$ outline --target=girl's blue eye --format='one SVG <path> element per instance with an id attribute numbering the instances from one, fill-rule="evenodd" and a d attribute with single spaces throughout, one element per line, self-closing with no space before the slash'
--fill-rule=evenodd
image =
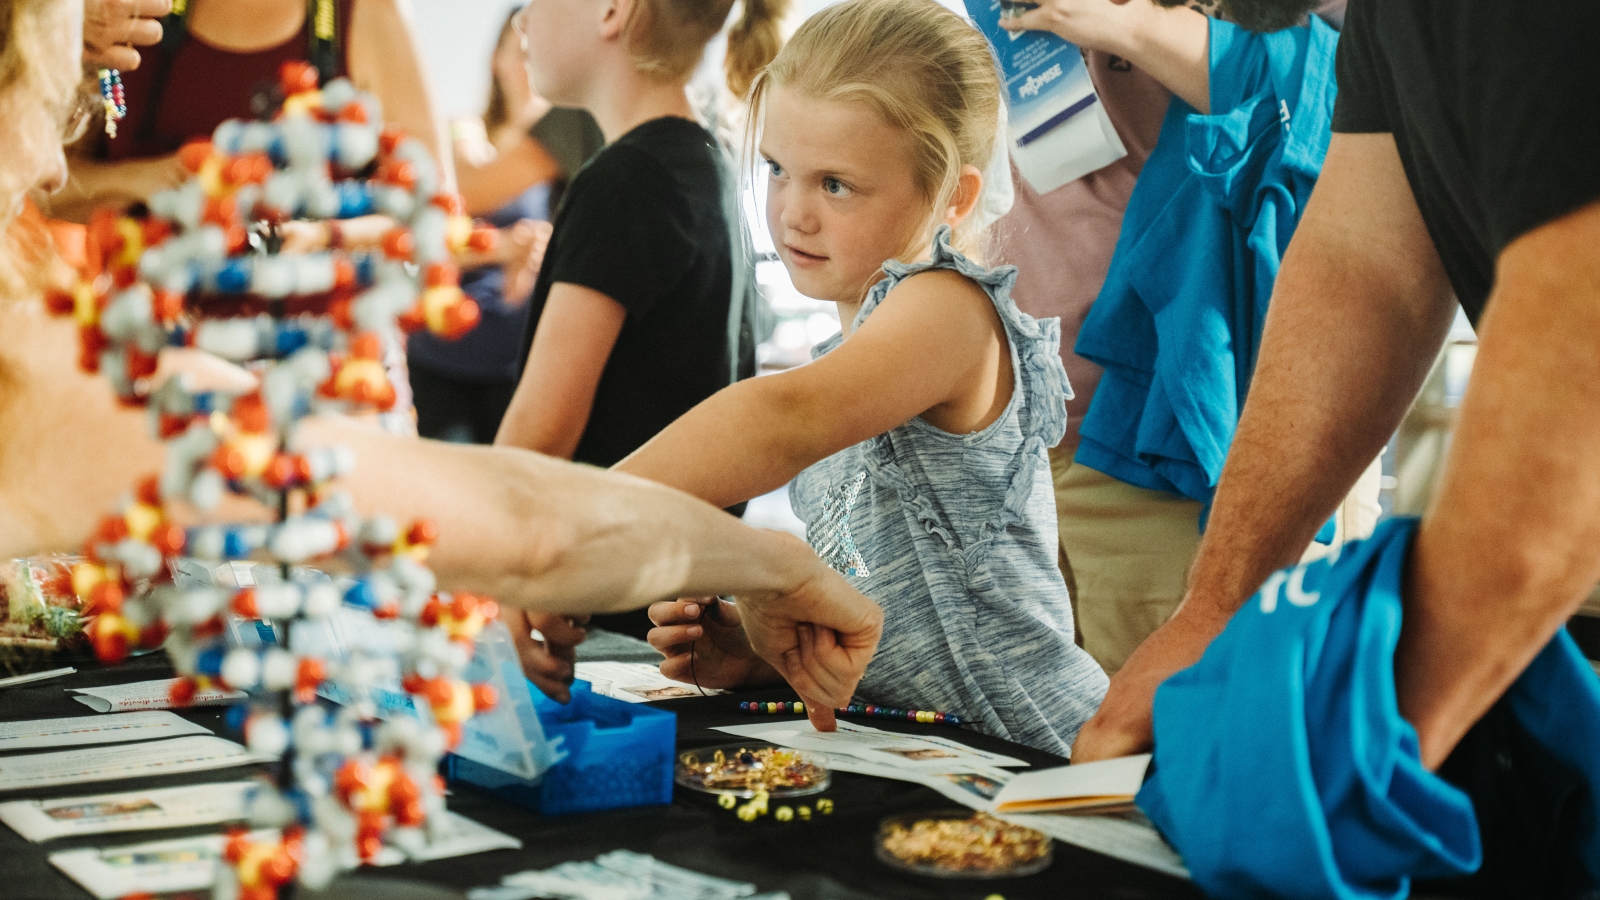
<path id="1" fill-rule="evenodd" d="M 781 177 L 783 174 L 782 166 L 774 161 L 770 160 L 766 160 L 766 163 L 769 168 L 770 174 L 773 177 Z"/>
<path id="2" fill-rule="evenodd" d="M 849 188 L 843 182 L 836 178 L 828 177 L 823 180 L 823 186 L 825 191 L 829 194 L 835 196 L 843 196 L 849 193 Z"/>

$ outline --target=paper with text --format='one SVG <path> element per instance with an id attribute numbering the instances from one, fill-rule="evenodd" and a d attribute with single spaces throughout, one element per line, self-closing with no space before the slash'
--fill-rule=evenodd
<path id="1" fill-rule="evenodd" d="M 210 733 L 209 729 L 165 711 L 146 711 L 105 716 L 91 716 L 19 721 L 0 723 L 0 751 L 16 750 L 55 746 L 73 746 L 140 741 Z"/>
<path id="2" fill-rule="evenodd" d="M 0 803 L 0 820 L 27 840 L 41 842 L 63 837 L 128 831 L 188 827 L 245 820 L 249 801 L 260 784 L 254 781 L 237 781 L 46 800 L 26 800 Z"/>
<path id="3" fill-rule="evenodd" d="M 102 747 L 40 754 L 0 757 L 0 792 L 60 785 L 166 775 L 248 765 L 270 761 L 268 757 L 254 754 L 239 744 L 214 736 L 191 736 L 131 745 Z"/>
<path id="4" fill-rule="evenodd" d="M 180 679 L 173 678 L 80 689 L 72 689 L 68 692 L 79 695 L 74 698 L 98 712 L 123 712 L 137 710 L 169 709 L 174 706 L 170 697 L 171 686 Z M 224 705 L 247 697 L 246 692 L 205 689 L 197 692 L 188 706 Z"/>
<path id="5" fill-rule="evenodd" d="M 957 766 L 1028 767 L 1028 763 L 1011 757 L 979 750 L 950 739 L 928 735 L 910 735 L 891 732 L 839 720 L 837 732 L 820 733 L 807 721 L 787 721 L 748 725 L 718 727 L 717 731 L 804 750 L 853 756 L 876 764 L 929 772 L 950 771 Z"/>
<path id="6" fill-rule="evenodd" d="M 722 694 L 727 691 L 711 688 L 701 689 L 692 684 L 677 681 L 664 677 L 657 667 L 646 663 L 595 662 L 578 662 L 575 666 L 575 676 L 596 686 L 594 692 L 623 701 L 634 703 Z"/>

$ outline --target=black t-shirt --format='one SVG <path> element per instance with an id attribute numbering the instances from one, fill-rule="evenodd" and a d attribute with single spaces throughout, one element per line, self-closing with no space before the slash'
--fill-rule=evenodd
<path id="1" fill-rule="evenodd" d="M 616 463 L 698 403 L 729 383 L 728 324 L 735 255 L 724 204 L 721 152 L 712 135 L 691 120 L 668 117 L 643 123 L 598 153 L 571 181 L 553 223 L 553 231 L 531 301 L 531 314 L 523 348 L 524 366 L 552 284 L 569 283 L 602 292 L 623 306 L 627 316 L 598 385 L 590 418 L 573 459 L 602 467 Z M 741 371 L 753 369 L 753 346 L 740 345 Z"/>
<path id="2" fill-rule="evenodd" d="M 1351 0 L 1336 60 L 1339 92 L 1333 124 L 1335 132 L 1370 133 L 1392 132 L 1420 211 L 1464 310 L 1475 325 L 1489 295 L 1498 254 L 1518 236 L 1600 198 L 1600 3 L 1595 0 Z"/>

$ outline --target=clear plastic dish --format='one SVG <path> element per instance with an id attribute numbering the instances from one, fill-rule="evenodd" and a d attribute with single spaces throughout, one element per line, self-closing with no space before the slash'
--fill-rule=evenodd
<path id="1" fill-rule="evenodd" d="M 710 794 L 749 798 L 764 789 L 769 797 L 775 799 L 813 795 L 827 790 L 831 783 L 830 771 L 810 753 L 756 741 L 680 751 L 677 755 L 674 774 L 674 781 L 683 787 Z"/>
<path id="2" fill-rule="evenodd" d="M 967 809 L 948 809 L 901 814 L 884 819 L 880 824 L 875 844 L 876 856 L 887 865 L 905 872 L 951 879 L 989 879 L 1019 877 L 1035 874 L 1049 867 L 1053 860 L 1053 841 L 1045 834 Z"/>

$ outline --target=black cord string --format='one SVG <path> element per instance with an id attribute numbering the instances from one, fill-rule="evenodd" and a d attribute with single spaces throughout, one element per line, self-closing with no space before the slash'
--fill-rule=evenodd
<path id="1" fill-rule="evenodd" d="M 696 622 L 702 625 L 702 637 L 709 638 L 709 634 L 704 627 L 708 614 L 713 606 L 718 606 L 723 600 L 719 597 L 714 596 L 709 598 L 709 602 L 701 603 Z M 698 680 L 696 668 L 697 645 L 699 641 L 692 641 L 690 647 L 690 657 L 691 675 L 694 684 L 701 696 L 711 696 L 701 685 Z M 717 613 L 711 615 L 712 622 L 718 621 L 721 617 L 719 608 Z"/>

